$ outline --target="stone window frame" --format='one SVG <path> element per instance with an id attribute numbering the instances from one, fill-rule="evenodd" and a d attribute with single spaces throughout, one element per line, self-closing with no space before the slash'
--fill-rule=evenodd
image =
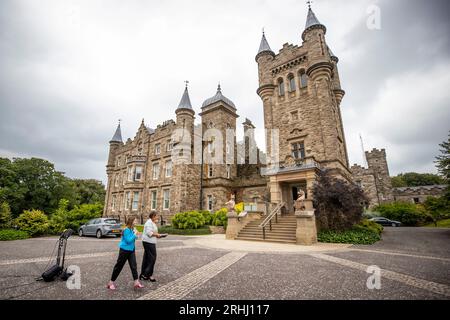
<path id="1" fill-rule="evenodd" d="M 161 143 L 156 143 L 154 149 L 155 156 L 156 155 L 160 155 L 161 153 Z"/>
<path id="2" fill-rule="evenodd" d="M 289 93 L 295 92 L 296 90 L 296 81 L 295 77 L 293 73 L 289 73 L 288 76 L 287 75 L 289 90 L 288 88 Z"/>
<path id="3" fill-rule="evenodd" d="M 125 211 L 129 211 L 130 207 L 130 191 L 126 191 L 125 193 L 124 202 L 124 209 Z"/>
<path id="4" fill-rule="evenodd" d="M 300 69 L 298 72 L 299 84 L 300 84 L 299 88 L 302 89 L 304 89 L 308 87 L 308 77 L 306 73 L 305 69 Z"/>
<path id="5" fill-rule="evenodd" d="M 139 200 L 140 192 L 138 191 L 133 191 L 133 196 L 131 204 L 131 210 L 133 211 L 137 211 L 139 208 Z"/>
<path id="6" fill-rule="evenodd" d="M 214 175 L 213 169 L 212 165 L 207 165 L 207 176 L 208 178 L 212 178 Z"/>
<path id="7" fill-rule="evenodd" d="M 292 142 L 291 145 L 291 156 L 296 160 L 304 160 L 306 157 L 306 151 L 304 139 L 300 141 Z M 297 153 L 297 156 L 294 154 Z M 303 147 L 298 147 L 301 146 Z"/>
<path id="8" fill-rule="evenodd" d="M 166 188 L 162 190 L 163 192 L 163 210 L 170 210 L 170 188 Z M 166 191 L 168 196 L 166 200 Z M 166 205 L 167 203 L 167 207 Z"/>
<path id="9" fill-rule="evenodd" d="M 160 163 L 158 162 L 154 162 L 152 165 L 152 180 L 159 180 L 160 174 Z M 157 170 L 154 169 L 157 168 Z"/>
<path id="10" fill-rule="evenodd" d="M 117 187 L 115 188 L 119 187 L 119 179 L 120 173 L 116 173 L 114 176 L 114 187 Z"/>
<path id="11" fill-rule="evenodd" d="M 132 164 L 131 166 L 130 164 L 127 168 L 127 181 L 133 181 L 134 177 L 134 172 Z"/>
<path id="12" fill-rule="evenodd" d="M 150 190 L 150 208 L 152 211 L 157 210 L 158 196 L 158 191 L 157 189 L 154 189 Z M 152 196 L 155 195 L 155 197 Z"/>
<path id="13" fill-rule="evenodd" d="M 227 179 L 231 179 L 231 171 L 232 167 L 231 169 L 231 164 L 227 164 L 226 167 L 226 171 Z"/>
<path id="14" fill-rule="evenodd" d="M 134 171 L 134 181 L 141 181 L 143 177 L 144 167 L 141 165 L 136 165 Z M 140 168 L 141 169 L 139 175 L 140 173 L 140 177 L 138 179 L 137 175 L 138 177 L 138 168 Z"/>
<path id="15" fill-rule="evenodd" d="M 116 210 L 116 203 L 117 199 L 115 193 L 113 196 L 112 194 L 111 208 L 114 213 Z"/>
<path id="16" fill-rule="evenodd" d="M 285 88 L 284 79 L 281 77 L 277 79 L 278 92 L 278 96 L 283 97 L 285 96 Z"/>
<path id="17" fill-rule="evenodd" d="M 212 212 L 213 211 L 213 207 L 214 203 L 213 204 L 214 198 L 213 200 L 213 195 L 209 194 L 208 196 L 207 194 L 207 205 L 208 211 Z"/>
<path id="18" fill-rule="evenodd" d="M 298 110 L 295 110 L 290 112 L 291 120 L 294 121 L 298 121 L 299 119 L 299 114 Z"/>
<path id="19" fill-rule="evenodd" d="M 172 140 L 167 140 L 166 150 L 167 152 L 171 152 L 173 148 L 173 144 Z"/>
<path id="20" fill-rule="evenodd" d="M 166 160 L 165 163 L 165 177 L 168 178 L 172 177 L 173 171 L 173 167 L 172 160 Z"/>

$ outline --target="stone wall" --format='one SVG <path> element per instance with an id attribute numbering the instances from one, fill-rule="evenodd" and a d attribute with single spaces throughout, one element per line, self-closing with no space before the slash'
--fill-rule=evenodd
<path id="1" fill-rule="evenodd" d="M 435 185 L 431 186 L 408 187 L 398 188 L 393 188 L 393 196 L 395 201 L 402 201 L 414 203 L 423 203 L 429 197 L 440 197 L 444 195 L 447 187 L 446 185 Z"/>

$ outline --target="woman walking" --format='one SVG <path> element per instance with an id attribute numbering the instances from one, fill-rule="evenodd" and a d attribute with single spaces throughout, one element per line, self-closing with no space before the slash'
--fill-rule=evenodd
<path id="1" fill-rule="evenodd" d="M 139 279 L 144 280 L 148 280 L 154 283 L 156 280 L 153 276 L 154 267 L 156 260 L 157 254 L 156 250 L 156 246 L 157 238 L 161 238 L 161 236 L 158 232 L 158 229 L 156 224 L 158 221 L 158 217 L 156 212 L 150 213 L 148 221 L 145 223 L 142 238 L 144 250 L 144 255 L 142 263 L 141 272 Z"/>
<path id="2" fill-rule="evenodd" d="M 137 220 L 133 217 L 129 217 L 126 221 L 126 227 L 123 232 L 121 241 L 119 245 L 120 249 L 118 258 L 113 270 L 111 279 L 106 287 L 111 290 L 117 290 L 114 282 L 117 278 L 126 262 L 127 260 L 131 269 L 134 282 L 134 288 L 137 289 L 143 288 L 143 286 L 138 279 L 137 265 L 136 261 L 135 248 L 135 242 L 138 232 L 134 227 Z"/>

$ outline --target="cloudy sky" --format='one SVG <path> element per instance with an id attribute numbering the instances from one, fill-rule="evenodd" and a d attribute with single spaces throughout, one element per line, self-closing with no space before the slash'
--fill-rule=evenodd
<path id="1" fill-rule="evenodd" d="M 125 138 L 133 137 L 142 119 L 151 127 L 172 118 L 182 94 L 185 80 L 190 80 L 190 96 L 195 109 L 199 113 L 201 102 L 214 94 L 219 80 L 225 95 L 235 102 L 242 121 L 248 116 L 259 128 L 263 127 L 262 104 L 256 93 L 258 83 L 255 56 L 264 26 L 270 46 L 276 52 L 286 43 L 300 44 L 307 13 L 306 1 L 298 0 L 161 1 L 153 0 L 0 0 L 0 157 L 42 157 L 54 162 L 57 168 L 71 177 L 105 179 L 105 167 L 108 151 L 108 143 L 120 117 Z M 328 27 L 326 42 L 338 57 L 342 84 L 347 93 L 342 105 L 344 125 L 351 163 L 363 164 L 359 133 L 363 136 L 365 149 L 386 148 L 391 175 L 409 171 L 435 172 L 433 161 L 438 152 L 438 144 L 446 139 L 450 125 L 450 25 L 448 0 L 315 0 L 313 8 L 319 20 Z M 367 28 L 367 20 L 371 21 L 374 4 L 380 9 L 380 29 Z"/>

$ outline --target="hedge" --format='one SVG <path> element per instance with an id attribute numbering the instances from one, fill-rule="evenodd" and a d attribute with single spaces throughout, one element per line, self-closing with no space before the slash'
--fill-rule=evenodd
<path id="1" fill-rule="evenodd" d="M 0 230 L 0 241 L 5 241 L 18 240 L 30 238 L 30 236 L 28 232 L 18 230 L 10 229 L 4 229 Z"/>

